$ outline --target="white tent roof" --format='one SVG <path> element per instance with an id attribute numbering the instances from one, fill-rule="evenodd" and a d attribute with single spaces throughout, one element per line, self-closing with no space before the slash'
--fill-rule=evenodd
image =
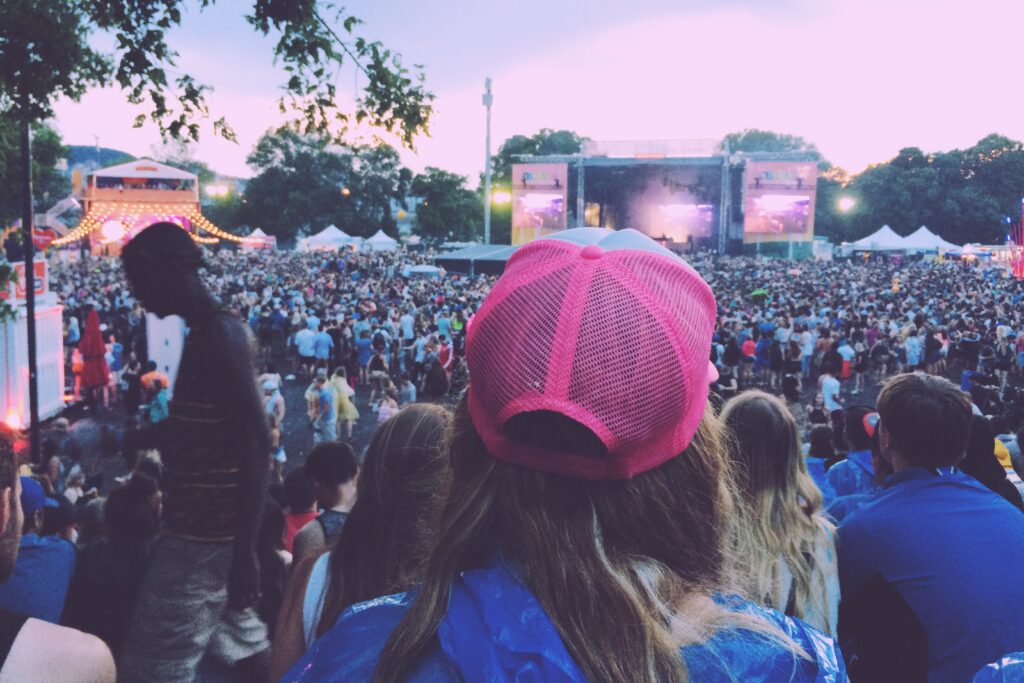
<path id="1" fill-rule="evenodd" d="M 877 231 L 846 246 L 855 250 L 897 250 L 906 248 L 903 238 L 893 231 L 888 225 L 884 225 Z"/>
<path id="2" fill-rule="evenodd" d="M 382 230 L 378 230 L 375 234 L 366 240 L 366 243 L 372 245 L 396 245 L 399 243 L 395 239 L 390 237 Z"/>
<path id="3" fill-rule="evenodd" d="M 158 179 L 197 180 L 197 175 L 146 158 L 94 171 L 91 175 L 98 177 Z"/>
<path id="4" fill-rule="evenodd" d="M 266 233 L 259 228 L 254 229 L 247 237 L 250 238 L 262 238 L 267 237 Z"/>
<path id="5" fill-rule="evenodd" d="M 951 243 L 943 239 L 932 232 L 925 226 L 921 226 L 920 228 L 903 239 L 904 247 L 913 250 L 960 250 L 959 246 Z"/>
<path id="6" fill-rule="evenodd" d="M 352 237 L 332 224 L 328 226 L 318 233 L 307 238 L 308 241 L 312 241 L 319 243 L 338 241 L 350 241 Z"/>

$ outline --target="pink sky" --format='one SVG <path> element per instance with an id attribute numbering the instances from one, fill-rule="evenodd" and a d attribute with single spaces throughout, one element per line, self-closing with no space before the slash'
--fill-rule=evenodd
<path id="1" fill-rule="evenodd" d="M 470 176 L 473 184 L 484 163 L 484 112 L 480 100 L 484 77 L 494 78 L 493 151 L 512 133 L 531 133 L 542 127 L 569 128 L 594 139 L 718 138 L 728 132 L 752 126 L 800 135 L 816 143 L 829 160 L 854 172 L 892 157 L 903 146 L 917 146 L 932 151 L 968 146 L 992 131 L 1024 140 L 1021 31 L 1024 26 L 1024 3 L 1019 0 L 891 0 L 760 2 L 737 0 L 698 9 L 645 9 L 641 0 L 632 19 L 592 17 L 584 31 L 573 17 L 576 12 L 602 12 L 603 2 L 570 2 L 550 15 L 560 40 L 529 40 L 520 25 L 503 33 L 504 19 L 488 17 L 488 4 L 449 0 L 467 27 L 415 35 L 412 28 L 437 16 L 431 3 L 384 3 L 368 21 L 373 35 L 404 54 L 407 62 L 425 62 L 429 84 L 437 96 L 431 137 L 419 140 L 417 153 L 403 153 L 413 170 L 435 165 Z M 251 175 L 243 160 L 260 134 L 279 121 L 275 97 L 281 74 L 272 68 L 266 42 L 242 32 L 247 48 L 201 41 L 182 41 L 180 66 L 216 89 L 209 100 L 215 115 L 226 115 L 238 132 L 240 145 L 213 139 L 209 131 L 194 155 L 226 174 Z M 120 91 L 109 89 L 88 93 L 79 104 L 63 102 L 57 106 L 57 124 L 68 143 L 91 144 L 96 134 L 101 145 L 146 155 L 160 140 L 152 126 L 133 131 L 130 124 L 138 110 L 126 104 Z M 466 37 L 473 26 L 488 27 L 493 41 L 503 41 L 500 51 Z M 543 14 L 545 4 L 526 2 L 524 11 Z M 202 33 L 194 24 L 186 23 L 185 32 Z"/>

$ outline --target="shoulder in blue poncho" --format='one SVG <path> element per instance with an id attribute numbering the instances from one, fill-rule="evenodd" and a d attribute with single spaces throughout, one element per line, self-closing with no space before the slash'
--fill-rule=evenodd
<path id="1" fill-rule="evenodd" d="M 537 599 L 500 561 L 490 567 L 464 572 L 454 586 L 448 611 L 438 631 L 437 644 L 426 654 L 408 680 L 414 682 L 450 682 L 585 683 L 586 679 L 573 660 Z M 759 633 L 743 630 L 722 631 L 704 645 L 684 648 L 683 653 L 692 681 L 740 681 L 841 683 L 847 679 L 839 649 L 829 637 L 798 621 L 734 597 L 723 600 L 727 608 L 759 616 L 780 629 L 808 653 L 808 659 L 800 658 Z M 359 603 L 345 612 L 334 627 L 318 640 L 281 681 L 311 683 L 371 681 L 386 640 L 415 600 L 415 591 Z"/>

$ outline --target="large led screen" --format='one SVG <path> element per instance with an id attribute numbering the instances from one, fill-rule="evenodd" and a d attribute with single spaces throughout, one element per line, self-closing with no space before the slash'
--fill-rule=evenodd
<path id="1" fill-rule="evenodd" d="M 567 194 L 568 164 L 512 164 L 512 245 L 519 245 L 558 231 L 565 230 L 567 226 Z"/>
<path id="2" fill-rule="evenodd" d="M 816 189 L 817 167 L 814 162 L 761 162 L 747 161 L 744 179 L 744 243 L 794 240 L 799 241 L 812 240 Z"/>

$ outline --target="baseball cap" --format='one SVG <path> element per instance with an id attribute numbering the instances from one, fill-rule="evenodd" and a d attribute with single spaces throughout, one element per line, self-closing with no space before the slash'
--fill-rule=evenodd
<path id="1" fill-rule="evenodd" d="M 20 498 L 23 511 L 26 517 L 33 515 L 34 513 L 45 506 L 46 502 L 46 497 L 45 492 L 41 484 L 31 477 L 25 476 L 20 477 L 22 488 Z"/>
<path id="2" fill-rule="evenodd" d="M 554 474 L 584 479 L 626 479 L 651 469 L 681 454 L 694 436 L 707 404 L 709 384 L 719 376 L 709 358 L 717 308 L 711 288 L 680 258 L 638 231 L 577 228 L 536 240 L 520 248 L 509 261 L 504 273 L 485 299 L 468 330 L 466 356 L 471 378 L 467 401 L 471 419 L 491 455 L 499 460 Z M 536 411 L 554 412 L 581 424 L 598 438 L 608 453 L 600 458 L 512 440 L 504 428 L 513 417 Z"/>
<path id="3" fill-rule="evenodd" d="M 880 420 L 880 415 L 876 412 L 869 412 L 862 417 L 862 422 L 865 433 L 870 437 L 874 437 L 878 425 Z"/>

